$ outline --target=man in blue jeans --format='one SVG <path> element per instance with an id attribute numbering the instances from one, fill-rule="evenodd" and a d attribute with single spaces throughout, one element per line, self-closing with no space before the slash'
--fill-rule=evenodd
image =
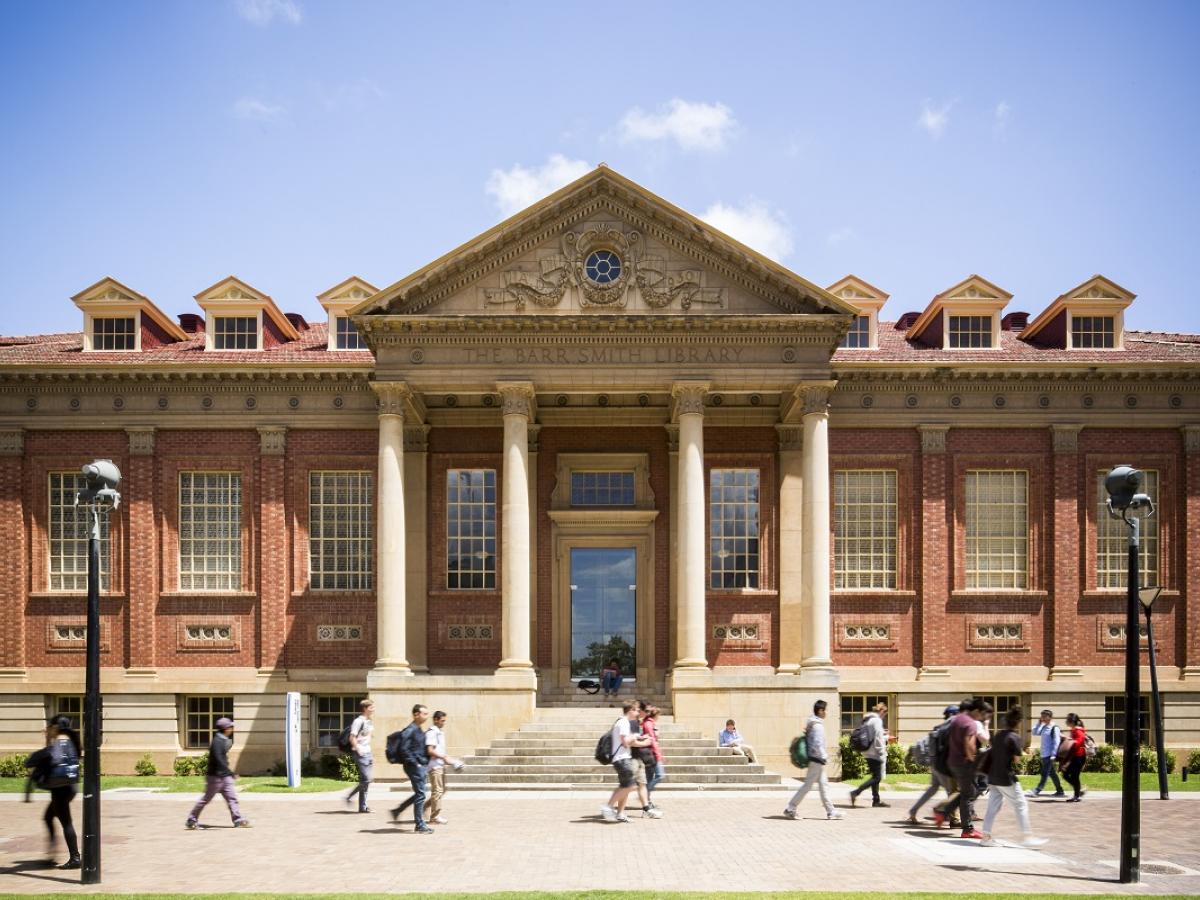
<path id="1" fill-rule="evenodd" d="M 1055 791 L 1054 797 L 1064 797 L 1065 793 L 1056 770 L 1056 756 L 1061 737 L 1060 728 L 1054 723 L 1052 710 L 1045 709 L 1041 712 L 1039 722 L 1033 725 L 1032 733 L 1035 738 L 1040 738 L 1040 778 L 1035 788 L 1027 793 L 1028 796 L 1039 796 L 1049 779 L 1053 780 Z"/>
<path id="2" fill-rule="evenodd" d="M 427 795 L 427 769 L 429 761 L 423 726 L 429 714 L 426 706 L 417 703 L 412 710 L 413 720 L 401 733 L 399 749 L 399 757 L 413 789 L 413 794 L 391 812 L 393 822 L 398 822 L 400 815 L 411 805 L 414 811 L 415 832 L 419 834 L 433 834 L 433 829 L 429 828 L 423 817 L 424 807 Z"/>

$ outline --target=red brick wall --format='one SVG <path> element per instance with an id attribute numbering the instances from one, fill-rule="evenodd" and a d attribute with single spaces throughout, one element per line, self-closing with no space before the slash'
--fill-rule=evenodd
<path id="1" fill-rule="evenodd" d="M 1181 531 L 1184 541 L 1179 553 L 1181 575 L 1180 580 L 1183 596 L 1182 602 L 1178 606 L 1176 620 L 1178 627 L 1177 651 L 1181 665 L 1192 667 L 1200 666 L 1200 452 L 1192 451 L 1185 456 L 1185 483 L 1179 495 L 1183 500 L 1181 514 L 1184 527 Z"/>
<path id="2" fill-rule="evenodd" d="M 22 667 L 25 657 L 26 607 L 29 582 L 26 507 L 22 488 L 24 467 L 22 456 L 0 456 L 0 619 L 3 623 L 0 633 L 0 667 Z"/>

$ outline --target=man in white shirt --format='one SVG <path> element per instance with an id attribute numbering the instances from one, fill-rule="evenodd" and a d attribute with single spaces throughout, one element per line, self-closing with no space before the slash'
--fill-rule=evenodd
<path id="1" fill-rule="evenodd" d="M 434 712 L 431 726 L 426 730 L 425 737 L 428 755 L 430 759 L 428 767 L 428 775 L 430 787 L 430 798 L 426 807 L 426 811 L 431 821 L 438 824 L 446 824 L 447 820 L 441 816 L 442 801 L 445 791 L 445 765 L 448 761 L 456 770 L 463 766 L 461 760 L 450 758 L 446 753 L 446 743 L 444 731 L 447 716 L 445 712 L 439 710 Z"/>
<path id="2" fill-rule="evenodd" d="M 350 743 L 354 761 L 359 774 L 359 782 L 346 797 L 347 805 L 351 804 L 357 793 L 358 799 L 358 813 L 370 813 L 367 803 L 368 790 L 373 778 L 373 759 L 371 747 L 371 737 L 373 733 L 372 719 L 375 706 L 370 699 L 365 699 L 360 702 L 360 715 L 352 722 L 350 732 Z"/>
<path id="3" fill-rule="evenodd" d="M 610 797 L 608 803 L 601 808 L 601 815 L 606 822 L 629 822 L 624 812 L 625 805 L 630 793 L 635 789 L 637 778 L 635 763 L 632 757 L 631 748 L 651 746 L 651 738 L 635 734 L 631 723 L 638 718 L 639 711 L 636 701 L 627 701 L 623 705 L 623 715 L 614 724 L 610 733 L 612 756 L 612 764 L 617 773 L 618 785 Z"/>

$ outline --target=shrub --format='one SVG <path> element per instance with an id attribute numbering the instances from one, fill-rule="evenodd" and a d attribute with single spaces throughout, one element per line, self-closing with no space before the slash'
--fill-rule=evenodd
<path id="1" fill-rule="evenodd" d="M 157 775 L 157 769 L 151 754 L 146 753 L 135 763 L 134 770 L 137 775 L 142 776 L 153 776 Z"/>
<path id="2" fill-rule="evenodd" d="M 1200 773 L 1200 749 L 1194 749 L 1189 753 L 1187 765 L 1190 773 Z"/>
<path id="3" fill-rule="evenodd" d="M 179 756 L 174 761 L 173 768 L 176 775 L 180 776 L 197 775 L 206 775 L 209 755 L 205 753 L 197 756 Z"/>
<path id="4" fill-rule="evenodd" d="M 1154 748 L 1144 746 L 1139 749 L 1139 772 L 1150 773 L 1157 773 L 1158 769 L 1157 760 L 1157 754 Z M 1174 751 L 1167 749 L 1164 754 L 1165 758 L 1166 770 L 1168 774 L 1174 772 L 1177 760 Z"/>
<path id="5" fill-rule="evenodd" d="M 839 754 L 841 766 L 841 780 L 846 781 L 853 780 L 865 777 L 867 770 L 865 758 L 862 753 L 850 747 L 849 736 L 842 736 L 839 741 Z"/>
<path id="6" fill-rule="evenodd" d="M 273 777 L 284 777 L 287 773 L 286 761 L 281 759 L 274 762 L 268 772 L 269 775 Z"/>
<path id="7" fill-rule="evenodd" d="M 908 749 L 902 746 L 898 743 L 889 743 L 886 748 L 887 753 L 886 760 L 886 773 L 905 774 L 912 772 L 908 765 L 907 760 Z"/>
<path id="8" fill-rule="evenodd" d="M 909 774 L 927 774 L 931 771 L 929 766 L 922 765 L 917 762 L 912 753 L 910 747 L 905 750 L 904 760 L 905 772 Z M 888 771 L 892 772 L 892 766 L 890 757 L 889 756 Z"/>
<path id="9" fill-rule="evenodd" d="M 324 755 L 320 759 L 320 776 L 345 781 L 358 781 L 358 772 L 352 757 L 347 754 Z"/>
<path id="10" fill-rule="evenodd" d="M 1095 755 L 1084 763 L 1084 771 L 1108 773 L 1121 772 L 1121 761 L 1115 746 L 1104 744 L 1098 744 Z"/>
<path id="11" fill-rule="evenodd" d="M 301 759 L 301 777 L 318 777 L 320 769 L 317 759 L 306 757 Z M 286 763 L 283 770 L 286 775 Z"/>
<path id="12" fill-rule="evenodd" d="M 1024 756 L 1022 766 L 1019 773 L 1027 775 L 1040 776 L 1041 766 L 1041 760 L 1038 754 Z"/>
<path id="13" fill-rule="evenodd" d="M 5 757 L 0 757 L 0 777 L 23 778 L 27 776 L 28 772 L 25 763 L 27 756 L 23 754 L 18 754 Z"/>

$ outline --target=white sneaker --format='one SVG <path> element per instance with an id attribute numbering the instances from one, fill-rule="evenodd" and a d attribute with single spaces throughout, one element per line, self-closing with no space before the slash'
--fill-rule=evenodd
<path id="1" fill-rule="evenodd" d="M 829 820 L 839 820 L 845 818 L 844 813 L 836 810 L 827 814 L 826 818 Z"/>
<path id="2" fill-rule="evenodd" d="M 996 847 L 1000 846 L 999 842 L 990 836 L 984 838 L 980 841 L 979 846 L 984 847 Z"/>
<path id="3" fill-rule="evenodd" d="M 605 822 L 614 822 L 618 820 L 617 812 L 613 807 L 605 805 L 601 807 L 601 815 Z"/>
<path id="4" fill-rule="evenodd" d="M 432 819 L 432 823 L 443 825 L 449 823 L 446 819 L 440 815 L 438 815 Z"/>
<path id="5" fill-rule="evenodd" d="M 1021 843 L 1023 847 L 1030 848 L 1038 848 L 1048 844 L 1048 839 L 1034 836 L 1032 835 L 1026 835 Z"/>
<path id="6" fill-rule="evenodd" d="M 621 813 L 616 815 L 615 821 L 619 823 L 629 823 L 630 821 L 629 817 L 625 813 Z"/>
<path id="7" fill-rule="evenodd" d="M 783 814 L 785 817 L 791 820 L 795 820 L 797 817 L 797 813 L 795 809 L 789 807 L 785 807 Z"/>
<path id="8" fill-rule="evenodd" d="M 659 819 L 663 817 L 662 811 L 656 807 L 652 806 L 643 810 L 643 817 L 648 817 L 654 819 Z"/>

